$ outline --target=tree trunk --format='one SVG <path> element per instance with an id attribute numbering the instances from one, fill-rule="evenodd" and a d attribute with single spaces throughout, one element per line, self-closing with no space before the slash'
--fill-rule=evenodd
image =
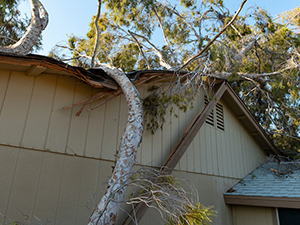
<path id="1" fill-rule="evenodd" d="M 32 48 L 36 43 L 38 39 L 38 38 L 42 32 L 46 27 L 48 23 L 48 14 L 47 12 L 39 0 L 30 0 L 31 6 L 31 22 L 26 32 L 20 40 L 14 44 L 9 46 L 0 46 L 0 52 L 10 53 L 21 54 L 25 55 L 25 54 L 29 53 Z M 40 14 L 41 12 L 41 16 L 40 18 Z"/>
<path id="2" fill-rule="evenodd" d="M 120 207 L 120 205 L 124 197 L 126 189 L 126 184 L 129 178 L 132 169 L 135 162 L 137 149 L 141 141 L 143 130 L 143 114 L 141 102 L 139 98 L 139 94 L 135 87 L 128 78 L 125 73 L 116 68 L 100 67 L 121 86 L 126 98 L 128 109 L 128 117 L 126 127 L 120 145 L 116 163 L 112 176 L 108 183 L 107 190 L 105 194 L 90 218 L 88 225 L 110 225 L 115 224 Z"/>

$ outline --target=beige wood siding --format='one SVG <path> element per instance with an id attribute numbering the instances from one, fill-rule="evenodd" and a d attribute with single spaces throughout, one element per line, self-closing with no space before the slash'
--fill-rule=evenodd
<path id="1" fill-rule="evenodd" d="M 254 225 L 252 224 L 259 225 L 277 225 L 276 220 L 274 216 L 276 208 L 253 207 L 245 206 L 232 206 L 233 208 L 233 225 Z"/>
<path id="2" fill-rule="evenodd" d="M 87 207 L 93 210 L 94 204 L 92 196 L 94 195 L 97 202 L 101 193 L 100 184 L 105 181 L 110 174 L 113 163 L 104 161 L 39 151 L 10 147 L 0 146 L 0 169 L 1 173 L 0 180 L 0 212 L 4 215 L 13 220 L 23 221 L 25 218 L 22 213 L 34 221 L 34 216 L 38 217 L 44 222 L 47 220 L 55 222 L 55 224 L 86 224 L 91 213 Z M 0 223 L 8 222 L 8 219 L 0 218 Z"/>
<path id="3" fill-rule="evenodd" d="M 84 224 L 91 212 L 84 205 L 90 200 L 88 207 L 94 208 L 93 201 L 89 194 L 99 193 L 96 197 L 98 202 L 100 197 L 99 184 L 105 181 L 110 174 L 115 160 L 114 156 L 119 144 L 127 120 L 127 110 L 124 96 L 120 96 L 92 111 L 84 110 L 79 118 L 75 116 L 81 105 L 65 110 L 61 108 L 91 97 L 98 91 L 72 77 L 46 74 L 35 77 L 26 76 L 24 72 L 0 71 L 0 212 L 12 219 L 23 219 L 21 212 L 32 218 L 36 215 L 44 221 L 47 219 L 58 224 Z M 222 193 L 231 187 L 262 163 L 266 159 L 263 152 L 227 106 L 221 102 L 224 107 L 225 132 L 207 124 L 203 125 L 176 168 L 175 174 L 192 179 L 198 189 L 201 203 L 205 205 L 214 205 L 219 214 L 215 220 L 215 224 L 231 224 L 231 217 L 230 208 L 224 204 Z M 202 89 L 194 104 L 194 108 L 184 113 L 175 108 L 175 113 L 180 116 L 168 116 L 162 130 L 158 130 L 154 136 L 147 131 L 144 132 L 143 141 L 137 153 L 137 161 L 144 165 L 159 167 L 164 163 L 194 116 L 204 108 L 204 93 Z M 149 94 L 146 87 L 139 89 L 142 98 Z M 96 106 L 100 102 L 95 102 L 86 107 Z M 0 224 L 5 221 L 0 216 Z"/>

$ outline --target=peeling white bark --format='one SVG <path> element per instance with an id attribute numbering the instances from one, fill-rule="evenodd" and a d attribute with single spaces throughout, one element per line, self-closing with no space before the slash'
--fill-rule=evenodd
<path id="1" fill-rule="evenodd" d="M 31 6 L 31 22 L 26 32 L 20 40 L 16 43 L 12 45 L 8 46 L 0 46 L 0 52 L 10 53 L 21 54 L 25 54 L 29 53 L 29 52 L 35 44 L 36 43 L 39 36 L 46 27 L 48 23 L 48 14 L 44 7 L 39 0 L 30 0 Z M 41 12 L 41 17 L 40 15 Z"/>
<path id="2" fill-rule="evenodd" d="M 143 127 L 143 114 L 141 102 L 139 98 L 139 94 L 135 87 L 125 74 L 125 73 L 118 69 L 101 66 L 102 69 L 119 84 L 126 98 L 128 109 L 128 115 L 126 127 L 120 145 L 116 163 L 111 179 L 109 180 L 107 190 L 105 194 L 90 218 L 88 225 L 110 225 L 115 224 L 121 203 L 124 197 L 126 189 L 126 183 L 129 178 L 129 174 L 131 171 L 135 162 L 137 149 L 142 139 Z"/>

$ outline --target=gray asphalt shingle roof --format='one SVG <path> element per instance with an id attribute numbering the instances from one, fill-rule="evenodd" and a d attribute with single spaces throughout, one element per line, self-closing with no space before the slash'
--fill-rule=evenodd
<path id="1" fill-rule="evenodd" d="M 281 197 L 300 198 L 300 163 L 283 162 L 279 163 L 273 162 L 267 162 L 262 165 L 233 187 L 226 192 L 225 195 L 253 196 L 270 197 Z"/>

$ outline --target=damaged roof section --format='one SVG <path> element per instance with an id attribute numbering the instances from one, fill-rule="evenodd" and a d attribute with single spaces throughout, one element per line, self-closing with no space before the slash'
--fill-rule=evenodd
<path id="1" fill-rule="evenodd" d="M 240 205 L 244 205 L 268 207 L 300 208 L 300 162 L 268 162 L 263 164 L 258 168 L 224 194 L 226 204 Z"/>
<path id="2" fill-rule="evenodd" d="M 0 69 L 5 70 L 23 71 L 28 75 L 32 75 L 36 76 L 43 73 L 51 74 L 68 75 L 74 76 L 86 83 L 96 88 L 100 88 L 110 90 L 118 90 L 119 88 L 116 82 L 111 78 L 100 68 L 94 68 L 86 70 L 85 68 L 72 66 L 57 60 L 50 57 L 38 55 L 31 54 L 25 55 L 21 55 L 5 53 L 0 53 Z M 167 82 L 171 80 L 178 75 L 186 74 L 186 72 L 177 72 L 165 70 L 144 70 L 142 71 L 133 71 L 127 74 L 136 87 L 141 86 L 145 84 L 150 85 L 159 82 Z"/>

